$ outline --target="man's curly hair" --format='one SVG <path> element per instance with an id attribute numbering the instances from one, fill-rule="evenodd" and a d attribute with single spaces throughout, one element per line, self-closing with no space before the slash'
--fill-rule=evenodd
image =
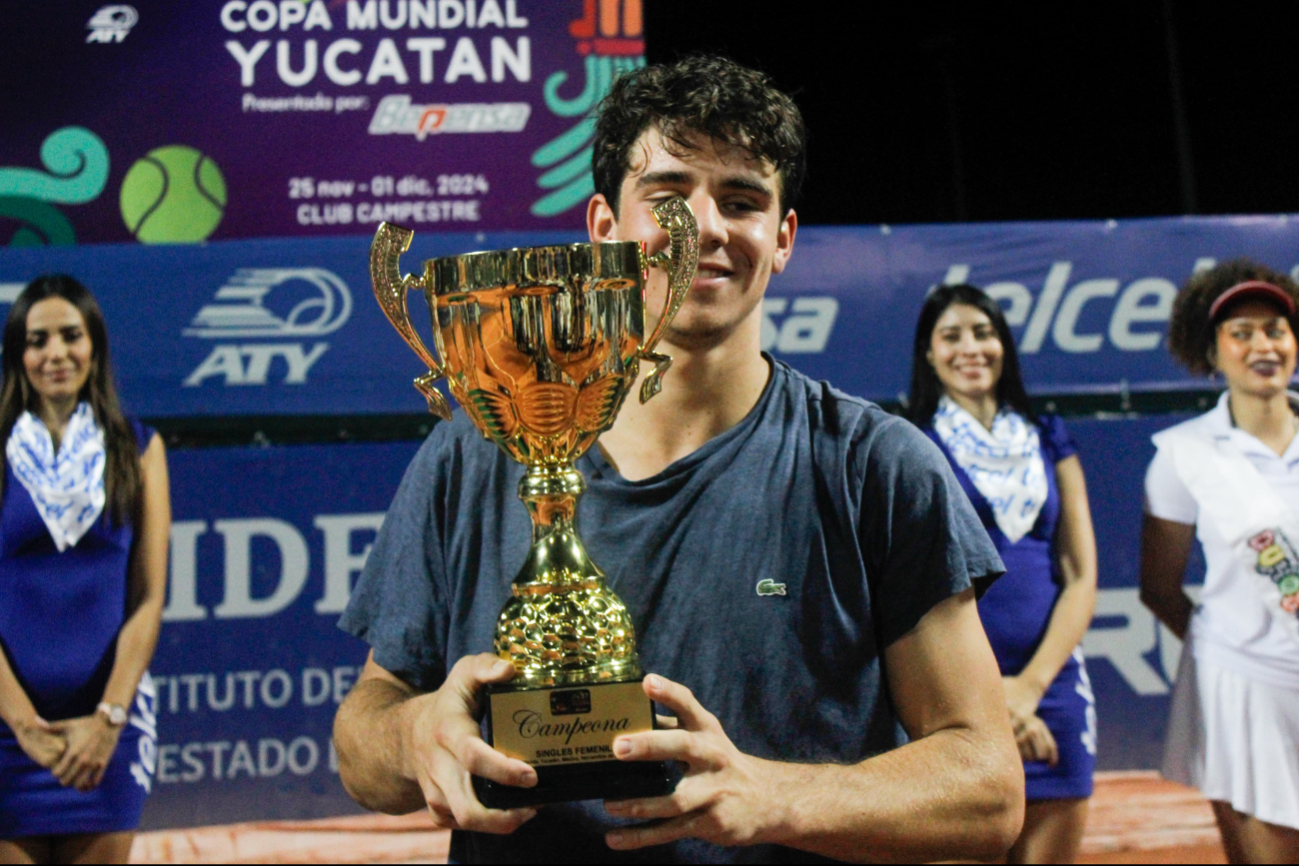
<path id="1" fill-rule="evenodd" d="M 647 66 L 619 77 L 601 104 L 593 148 L 593 177 L 595 190 L 603 195 L 617 214 L 621 184 L 630 169 L 631 148 L 648 128 L 657 127 L 669 143 L 686 151 L 696 148 L 691 134 L 701 134 L 744 150 L 771 163 L 779 173 L 781 214 L 787 213 L 798 198 L 805 173 L 806 132 L 801 115 L 791 98 L 774 87 L 766 75 L 717 56 L 692 56 L 667 65 Z"/>
<path id="2" fill-rule="evenodd" d="M 1174 357 L 1192 373 L 1211 376 L 1215 368 L 1210 358 L 1211 351 L 1216 345 L 1216 325 L 1209 320 L 1209 311 L 1215 301 L 1230 288 L 1244 281 L 1259 280 L 1276 285 L 1294 299 L 1299 312 L 1299 286 L 1291 277 L 1248 259 L 1238 258 L 1194 274 L 1183 287 L 1174 301 L 1169 328 L 1169 348 Z M 1288 316 L 1292 330 L 1299 335 L 1299 313 Z"/>

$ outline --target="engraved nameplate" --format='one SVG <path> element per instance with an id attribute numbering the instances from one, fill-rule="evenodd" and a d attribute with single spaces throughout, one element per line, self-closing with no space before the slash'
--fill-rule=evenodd
<path id="1" fill-rule="evenodd" d="M 618 735 L 653 730 L 652 704 L 646 696 L 639 681 L 495 693 L 491 697 L 493 747 L 506 755 L 539 766 L 615 760 L 611 744 Z"/>

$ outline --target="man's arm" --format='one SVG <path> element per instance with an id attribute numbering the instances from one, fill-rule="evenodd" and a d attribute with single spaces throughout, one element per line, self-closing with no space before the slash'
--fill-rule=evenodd
<path id="1" fill-rule="evenodd" d="M 912 743 L 854 765 L 799 765 L 761 760 L 738 752 L 714 717 L 701 707 L 686 688 L 653 675 L 646 679 L 646 694 L 678 713 L 681 728 L 619 737 L 614 748 L 620 758 L 628 760 L 677 760 L 688 764 L 686 775 L 672 796 L 606 803 L 610 815 L 661 821 L 611 832 L 606 838 L 613 849 L 638 848 L 693 836 L 721 845 L 776 843 L 848 861 L 923 861 L 1001 856 L 1016 840 L 1023 822 L 1024 792 L 1021 764 L 1007 720 L 999 672 L 977 614 L 972 589 L 936 605 L 914 628 L 885 650 L 885 665 L 894 705 Z"/>
<path id="2" fill-rule="evenodd" d="M 536 784 L 536 772 L 528 765 L 497 752 L 480 739 L 476 695 L 483 684 L 510 680 L 514 671 L 512 664 L 490 654 L 464 657 L 452 668 L 442 686 L 433 693 L 420 693 L 375 662 L 372 652 L 357 682 L 335 716 L 334 734 L 340 777 L 350 796 L 365 808 L 392 814 L 404 814 L 428 807 L 440 827 L 507 834 L 535 815 L 535 809 L 492 810 L 480 805 L 472 790 L 471 775 L 479 775 L 506 784 L 529 787 Z"/>

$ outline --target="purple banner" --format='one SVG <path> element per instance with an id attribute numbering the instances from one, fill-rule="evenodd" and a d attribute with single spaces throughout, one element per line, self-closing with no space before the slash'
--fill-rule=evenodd
<path id="1" fill-rule="evenodd" d="M 96 242 L 188 243 L 213 239 L 370 233 L 382 220 L 428 230 L 580 229 L 591 190 L 590 158 L 595 106 L 619 73 L 643 65 L 642 0 L 218 0 L 190 3 L 135 0 L 135 6 L 94 2 L 11 6 L 10 19 L 24 22 L 0 32 L 0 97 L 0 245 L 28 246 Z"/>

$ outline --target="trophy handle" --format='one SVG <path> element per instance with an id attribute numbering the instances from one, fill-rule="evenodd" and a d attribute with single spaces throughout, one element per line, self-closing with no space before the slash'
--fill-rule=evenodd
<path id="1" fill-rule="evenodd" d="M 640 390 L 640 402 L 645 403 L 660 391 L 662 377 L 672 365 L 671 356 L 653 352 L 667 328 L 679 310 L 694 279 L 699 255 L 699 231 L 693 213 L 684 198 L 676 196 L 655 206 L 652 210 L 655 220 L 669 235 L 669 251 L 660 251 L 647 259 L 647 264 L 668 271 L 668 294 L 663 313 L 653 333 L 640 349 L 640 357 L 655 363 L 655 367 L 645 379 Z"/>
<path id="2" fill-rule="evenodd" d="M 370 270 L 374 293 L 387 318 L 410 347 L 429 368 L 429 372 L 414 379 L 414 385 L 426 398 L 430 412 L 445 420 L 451 420 L 450 408 L 445 398 L 432 383 L 445 375 L 410 322 L 406 298 L 409 290 L 422 287 L 421 280 L 411 275 L 402 276 L 399 265 L 399 256 L 409 248 L 414 231 L 383 221 L 377 231 L 370 250 Z"/>

